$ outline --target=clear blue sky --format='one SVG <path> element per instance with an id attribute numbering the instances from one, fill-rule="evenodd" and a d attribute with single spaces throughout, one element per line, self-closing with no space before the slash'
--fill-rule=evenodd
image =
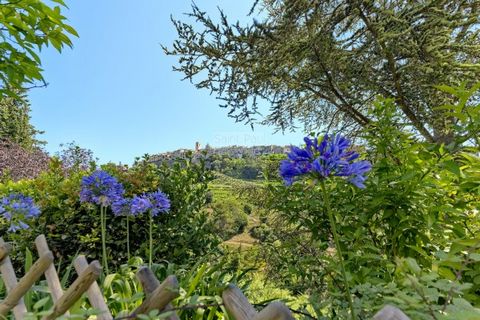
<path id="1" fill-rule="evenodd" d="M 227 117 L 227 110 L 218 107 L 218 101 L 206 91 L 197 90 L 188 82 L 180 80 L 182 75 L 171 70 L 176 58 L 164 56 L 159 43 L 170 45 L 177 35 L 169 17 L 183 18 L 182 14 L 190 10 L 191 0 L 177 0 L 173 1 L 151 0 L 128 1 L 124 0 L 72 0 L 67 2 L 70 8 L 64 12 L 71 24 L 80 33 L 80 38 L 74 40 L 74 47 L 59 54 L 52 50 L 44 50 L 42 54 L 44 74 L 49 86 L 45 88 L 32 90 L 29 95 L 32 106 L 32 122 L 38 129 L 46 131 L 42 138 L 48 142 L 46 149 L 53 154 L 58 150 L 60 143 L 75 141 L 83 147 L 91 149 L 102 163 L 108 161 L 130 163 L 138 156 L 182 148 L 192 148 L 197 140 L 203 145 L 208 142 L 213 146 L 276 144 L 283 145 L 300 143 L 302 133 L 274 133 L 273 128 L 256 126 L 255 131 Z M 220 6 L 232 20 L 248 21 L 247 13 L 252 2 L 247 0 L 196 0 L 197 6 L 216 15 L 216 7 Z"/>

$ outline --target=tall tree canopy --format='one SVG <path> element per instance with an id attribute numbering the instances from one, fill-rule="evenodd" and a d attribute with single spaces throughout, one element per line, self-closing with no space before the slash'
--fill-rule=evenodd
<path id="1" fill-rule="evenodd" d="M 189 17 L 195 20 L 195 25 L 173 19 L 179 37 L 171 48 L 163 48 L 167 54 L 179 56 L 179 64 L 173 69 L 182 73 L 199 88 L 206 88 L 219 98 L 237 120 L 249 122 L 254 120 L 259 100 L 270 102 L 271 110 L 263 122 L 284 129 L 293 128 L 297 119 L 310 129 L 334 125 L 350 130 L 368 125 L 373 119 L 367 108 L 378 94 L 395 99 L 403 122 L 409 124 L 414 131 L 429 141 L 448 141 L 454 137 L 451 128 L 459 120 L 437 107 L 451 102 L 451 95 L 438 91 L 435 86 L 444 84 L 454 86 L 464 83 L 471 85 L 480 79 L 480 0 L 425 0 L 413 1 L 391 0 L 256 0 L 250 14 L 258 14 L 258 19 L 243 27 L 239 22 L 231 23 L 222 11 L 220 21 L 216 22 L 194 4 Z"/>
<path id="2" fill-rule="evenodd" d="M 0 142 L 10 142 L 15 143 L 25 148 L 30 149 L 35 146 L 38 146 L 41 142 L 36 139 L 36 135 L 43 132 L 36 130 L 30 122 L 30 106 L 26 98 L 22 93 L 21 98 L 5 97 L 0 100 Z"/>
<path id="3" fill-rule="evenodd" d="M 45 84 L 42 74 L 41 61 L 37 53 L 43 48 L 50 45 L 59 51 L 65 46 L 73 46 L 69 36 L 78 36 L 75 30 L 66 23 L 66 19 L 61 13 L 61 7 L 65 7 L 63 0 L 52 0 L 48 2 L 55 5 L 47 5 L 44 1 L 36 0 L 0 0 L 0 98 L 7 96 L 16 96 L 16 92 L 27 88 Z"/>

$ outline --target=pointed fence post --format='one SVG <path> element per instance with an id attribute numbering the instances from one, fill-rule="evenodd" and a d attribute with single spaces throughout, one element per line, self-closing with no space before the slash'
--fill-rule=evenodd
<path id="1" fill-rule="evenodd" d="M 8 258 L 8 253 L 10 250 L 9 246 L 4 242 L 3 238 L 0 237 L 0 247 L 3 247 L 4 256 L 0 264 L 0 271 L 2 275 L 3 280 L 8 293 L 17 286 L 17 280 L 13 266 L 9 257 Z M 22 320 L 27 312 L 27 310 L 22 297 L 13 309 L 14 316 L 16 320 Z"/>
<path id="2" fill-rule="evenodd" d="M 228 312 L 232 315 L 235 320 L 252 320 L 258 314 L 254 308 L 239 288 L 231 284 L 223 291 L 222 295 L 223 301 Z"/>
<path id="3" fill-rule="evenodd" d="M 141 314 L 146 314 L 152 310 L 162 310 L 174 299 L 179 296 L 179 285 L 177 280 L 175 276 L 170 275 L 148 296 L 145 299 L 141 305 L 132 313 L 131 317 L 135 317 Z"/>
<path id="4" fill-rule="evenodd" d="M 54 303 L 63 295 L 63 290 L 57 273 L 54 266 L 53 261 L 45 272 L 45 277 L 52 296 L 52 299 Z M 50 251 L 45 237 L 43 234 L 38 236 L 35 240 L 37 251 L 40 256 L 43 252 Z"/>
<path id="5" fill-rule="evenodd" d="M 101 313 L 97 315 L 97 319 L 102 320 L 112 320 L 113 318 L 102 294 L 101 290 L 96 281 L 90 285 L 87 291 L 87 295 L 89 300 L 92 307 L 99 310 Z M 81 274 L 88 266 L 87 258 L 83 255 L 79 255 L 74 261 L 74 266 L 78 274 Z"/>
<path id="6" fill-rule="evenodd" d="M 159 281 L 150 269 L 146 267 L 141 267 L 137 272 L 136 276 L 142 286 L 146 298 L 152 295 L 156 288 L 160 286 L 160 282 Z M 174 310 L 172 314 L 165 318 L 167 320 L 179 320 L 179 317 Z M 164 310 L 171 310 L 173 307 L 171 303 L 168 303 Z"/>

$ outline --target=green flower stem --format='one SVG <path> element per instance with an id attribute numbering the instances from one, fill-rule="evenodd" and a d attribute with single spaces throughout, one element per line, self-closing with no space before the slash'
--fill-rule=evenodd
<path id="1" fill-rule="evenodd" d="M 330 200 L 324 181 L 321 181 L 321 186 L 323 194 L 324 203 L 326 208 L 335 244 L 337 254 L 339 259 L 342 275 L 344 282 L 345 288 L 345 292 L 349 305 L 351 312 L 352 319 L 355 320 L 356 316 L 353 304 L 352 296 L 351 295 L 348 280 L 346 274 L 340 243 L 337 231 L 336 226 L 335 218 L 331 209 Z"/>
<path id="2" fill-rule="evenodd" d="M 130 259 L 130 236 L 129 238 L 130 231 L 129 220 L 129 216 L 128 214 L 126 218 L 127 236 L 127 263 Z"/>
<path id="3" fill-rule="evenodd" d="M 101 227 L 102 247 L 102 256 L 103 264 L 107 274 L 109 273 L 108 264 L 107 254 L 106 245 L 106 207 L 102 205 L 101 208 L 100 213 L 101 223 Z"/>
<path id="4" fill-rule="evenodd" d="M 153 235 L 152 237 L 153 229 L 153 217 L 150 211 L 150 217 L 149 234 L 149 266 L 151 269 L 152 265 L 152 258 L 153 240 Z"/>

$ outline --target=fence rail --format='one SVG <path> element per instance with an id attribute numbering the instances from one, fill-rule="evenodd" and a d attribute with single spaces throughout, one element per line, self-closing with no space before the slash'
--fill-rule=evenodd
<path id="1" fill-rule="evenodd" d="M 54 257 L 48 246 L 45 236 L 41 235 L 36 238 L 35 243 L 39 258 L 18 282 L 9 255 L 12 247 L 0 237 L 0 272 L 8 294 L 0 303 L 0 318 L 4 318 L 12 311 L 15 320 L 23 320 L 27 312 L 23 297 L 44 274 L 54 304 L 49 313 L 42 318 L 42 320 L 52 320 L 68 313 L 69 309 L 85 294 L 93 308 L 99 310 L 98 320 L 114 320 L 97 282 L 102 270 L 100 264 L 96 259 L 89 264 L 85 256 L 81 255 L 76 258 L 73 263 L 78 276 L 68 289 L 63 289 L 53 263 Z M 167 320 L 180 320 L 171 302 L 179 296 L 179 285 L 176 276 L 169 276 L 161 283 L 149 268 L 143 267 L 138 270 L 136 275 L 143 289 L 145 296 L 141 305 L 128 316 L 129 319 L 136 319 L 137 315 L 146 314 L 153 310 L 170 311 Z M 289 320 L 294 318 L 288 307 L 281 302 L 272 302 L 262 310 L 258 311 L 253 307 L 240 289 L 233 285 L 229 285 L 222 293 L 223 304 L 231 317 L 236 320 Z M 374 316 L 373 320 L 410 320 L 403 312 L 392 306 L 386 306 Z"/>

